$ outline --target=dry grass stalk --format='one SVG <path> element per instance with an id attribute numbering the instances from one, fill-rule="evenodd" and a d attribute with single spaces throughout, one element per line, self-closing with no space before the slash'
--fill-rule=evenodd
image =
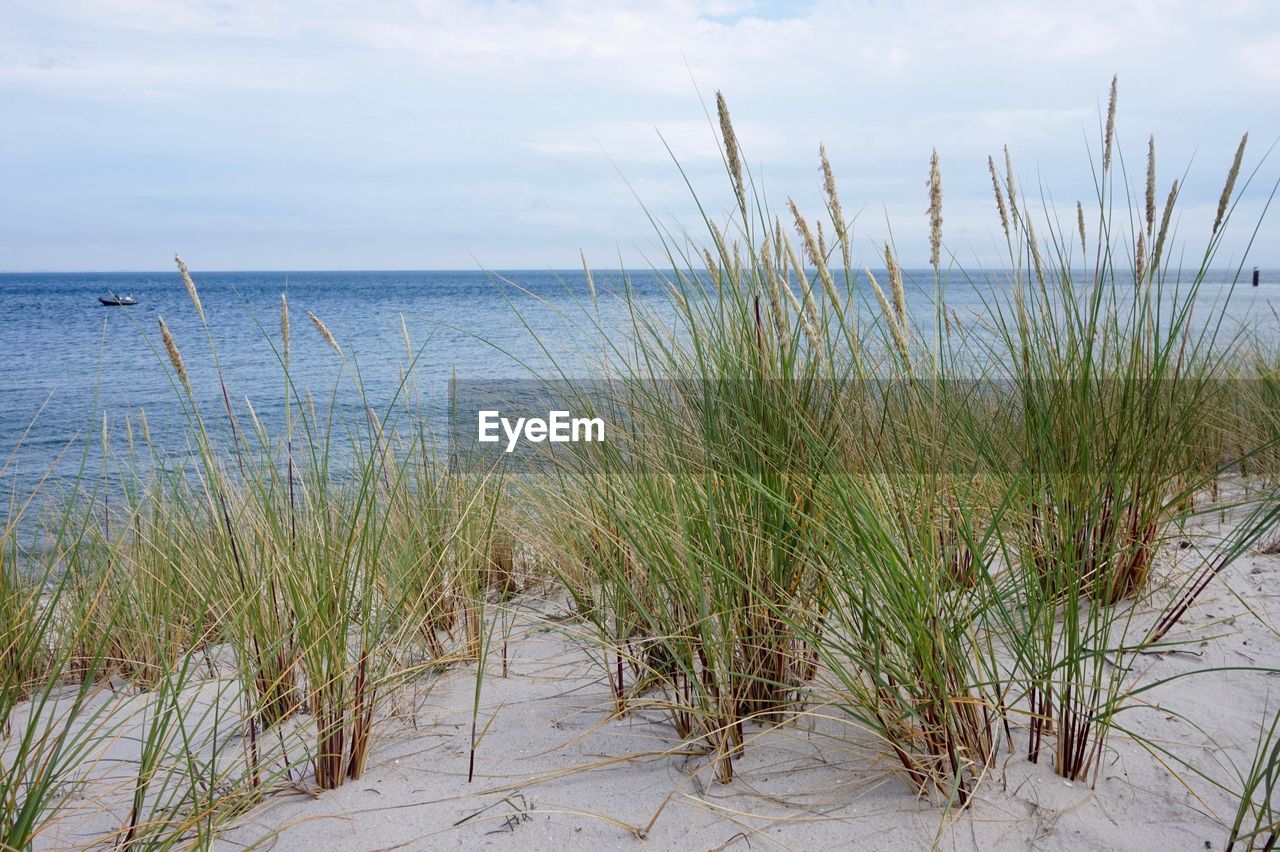
<path id="1" fill-rule="evenodd" d="M 690 312 L 689 306 L 682 292 L 672 284 L 668 284 L 667 291 L 682 313 L 686 315 Z M 718 274 L 713 271 L 713 275 L 718 279 Z"/>
<path id="2" fill-rule="evenodd" d="M 775 268 L 773 261 L 772 244 L 771 237 L 766 236 L 762 242 L 759 254 L 762 274 L 765 280 L 766 288 L 774 278 Z"/>
<path id="3" fill-rule="evenodd" d="M 308 317 L 313 324 L 324 339 L 339 355 L 344 357 L 342 350 L 334 336 L 321 319 L 312 312 L 308 312 Z"/>
<path id="4" fill-rule="evenodd" d="M 729 262 L 728 245 L 724 238 L 722 231 L 713 220 L 709 225 L 716 253 L 724 262 L 727 269 Z"/>
<path id="5" fill-rule="evenodd" d="M 746 210 L 746 201 L 745 188 L 738 144 L 731 120 L 727 104 L 721 92 L 717 91 L 716 96 L 717 110 L 722 138 L 728 163 L 728 168 L 734 184 L 734 188 L 739 206 L 745 217 Z"/>
<path id="6" fill-rule="evenodd" d="M 836 294 L 834 281 L 825 261 L 825 253 L 820 244 L 816 243 L 807 223 L 793 200 L 789 198 L 788 203 L 795 220 L 796 228 L 803 241 L 806 252 L 818 271 L 827 298 L 832 299 Z M 806 308 L 813 312 L 812 320 L 817 323 L 817 313 L 811 290 L 807 285 L 807 278 L 802 268 L 797 267 L 797 271 L 805 282 Z"/>
<path id="7" fill-rule="evenodd" d="M 904 333 L 894 310 L 880 285 L 869 268 L 863 269 L 872 287 L 876 298 L 889 326 L 893 341 L 904 359 L 908 357 L 908 349 Z"/>
<path id="8" fill-rule="evenodd" d="M 1001 189 L 999 177 L 995 167 L 993 158 L 989 154 L 988 159 L 989 171 L 991 176 L 994 193 L 1002 227 L 1007 239 L 1010 237 L 1009 222 L 1009 218 L 1003 193 Z"/>
<path id="9" fill-rule="evenodd" d="M 1087 256 L 1087 249 L 1086 232 L 1084 212 L 1082 203 L 1077 201 L 1077 212 L 1079 236 L 1082 249 L 1082 257 Z"/>
<path id="10" fill-rule="evenodd" d="M 189 273 L 188 269 L 181 257 L 175 254 L 175 261 L 180 273 L 181 278 L 202 322 L 205 322 L 205 316 L 199 295 L 193 280 Z"/>
<path id="11" fill-rule="evenodd" d="M 890 245 L 886 241 L 884 251 L 886 266 L 896 319 L 900 324 L 906 322 L 907 313 L 905 291 L 901 270 L 893 255 Z"/>
<path id="12" fill-rule="evenodd" d="M 1017 203 L 1017 195 L 1011 156 L 1007 144 L 1004 148 L 1006 171 L 1005 183 L 1007 188 L 1011 222 L 1014 232 L 1017 232 L 1019 224 L 1019 215 Z"/>
<path id="13" fill-rule="evenodd" d="M 1146 257 L 1147 249 L 1145 232 L 1139 229 L 1138 243 L 1135 255 L 1135 283 L 1141 285 L 1145 279 L 1146 267 Z"/>
<path id="14" fill-rule="evenodd" d="M 815 302 L 806 270 L 791 240 L 787 238 L 784 242 L 789 260 L 802 293 L 804 303 L 802 316 L 809 324 L 815 336 L 818 326 L 818 316 Z"/>
<path id="15" fill-rule="evenodd" d="M 816 328 L 806 315 L 799 303 L 790 287 L 788 286 L 784 288 L 786 293 L 790 296 L 799 319 L 800 325 L 803 332 L 808 341 L 812 351 L 816 353 L 821 351 L 821 346 L 822 342 L 819 336 Z"/>
<path id="16" fill-rule="evenodd" d="M 1118 75 L 1114 75 L 1111 84 L 1109 102 L 1106 124 L 1104 142 L 1103 171 L 1109 170 L 1111 162 L 1114 139 L 1116 106 L 1117 106 Z"/>
<path id="17" fill-rule="evenodd" d="M 285 368 L 288 369 L 290 361 L 291 345 L 291 332 L 286 293 L 281 293 L 280 300 L 280 325 L 283 348 L 283 359 Z"/>
<path id="18" fill-rule="evenodd" d="M 799 211 L 794 199 L 788 198 L 788 206 L 792 214 L 796 230 L 803 242 L 810 261 L 814 262 L 816 267 L 819 258 L 818 249 L 807 222 Z"/>
<path id="19" fill-rule="evenodd" d="M 1235 183 L 1239 173 L 1249 134 L 1245 132 L 1240 142 L 1220 198 L 1212 233 L 1216 235 L 1225 219 L 1228 204 L 1232 195 Z"/>
<path id="20" fill-rule="evenodd" d="M 1034 228 L 1034 222 L 1029 216 L 1025 221 L 1026 224 L 1028 244 L 1036 276 L 1039 283 L 1044 284 L 1043 264 L 1038 244 L 1038 240 Z"/>
<path id="21" fill-rule="evenodd" d="M 1146 192 L 1145 201 L 1147 232 L 1148 236 L 1154 235 L 1156 204 L 1155 198 L 1156 188 L 1154 135 L 1152 134 L 1149 139 Z"/>
<path id="22" fill-rule="evenodd" d="M 192 396 L 192 391 L 185 365 L 174 339 L 164 320 L 161 316 L 158 320 L 163 342 L 170 361 L 188 395 Z"/>
<path id="23" fill-rule="evenodd" d="M 806 333 L 808 333 L 807 320 L 804 308 L 800 301 L 796 296 L 789 282 L 789 270 L 786 259 L 780 249 L 779 254 L 779 262 L 778 275 L 782 285 L 782 290 L 802 323 L 806 325 Z"/>
<path id="24" fill-rule="evenodd" d="M 1178 194 L 1178 181 L 1174 179 L 1166 203 L 1156 241 L 1153 257 L 1153 268 L 1159 267 L 1165 241 L 1170 225 L 1171 214 Z"/>
<path id="25" fill-rule="evenodd" d="M 851 269 L 851 261 L 847 226 L 840 201 L 832 168 L 828 159 L 824 145 L 820 145 L 820 158 L 823 177 L 823 186 L 827 199 L 833 223 L 836 230 L 836 236 L 841 248 L 843 268 L 846 272 Z"/>
<path id="26" fill-rule="evenodd" d="M 713 284 L 718 288 L 722 285 L 722 282 L 718 264 L 715 257 L 710 250 L 703 248 L 703 257 L 706 268 Z"/>
<path id="27" fill-rule="evenodd" d="M 826 152 L 824 143 L 819 145 L 820 165 L 823 176 L 823 186 L 838 235 L 843 231 L 843 213 L 837 190 L 833 171 Z"/>
<path id="28" fill-rule="evenodd" d="M 938 155 L 935 147 L 931 155 L 929 183 L 929 194 L 930 240 L 931 252 L 930 261 L 936 272 L 939 268 L 940 262 L 940 251 L 942 227 L 942 188 L 940 176 Z"/>
<path id="29" fill-rule="evenodd" d="M 763 243 L 760 254 L 765 282 L 765 288 L 769 303 L 773 326 L 780 346 L 785 346 L 788 338 L 786 307 L 782 300 L 782 286 L 773 262 L 770 240 L 766 238 Z"/>

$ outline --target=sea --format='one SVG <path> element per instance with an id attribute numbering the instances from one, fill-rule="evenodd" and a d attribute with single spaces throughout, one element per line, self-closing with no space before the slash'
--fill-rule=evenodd
<path id="1" fill-rule="evenodd" d="M 287 293 L 291 324 L 290 373 L 296 385 L 320 405 L 334 404 L 335 417 L 358 419 L 404 399 L 406 367 L 412 366 L 412 393 L 438 409 L 453 380 L 587 377 L 598 373 L 611 347 L 625 340 L 631 321 L 628 307 L 640 306 L 667 321 L 674 315 L 668 291 L 671 274 L 658 271 L 592 271 L 595 297 L 582 270 L 193 272 L 208 325 L 201 320 L 177 272 L 1 273 L 0 278 L 0 490 L 7 498 L 31 493 L 40 482 L 76 482 L 101 470 L 107 456 L 121 457 L 147 437 L 163 454 L 189 455 L 189 413 L 159 337 L 159 319 L 167 324 L 181 353 L 195 398 L 207 422 L 225 424 L 228 403 L 247 422 L 255 415 L 269 431 L 279 428 L 285 395 L 279 300 Z M 1210 273 L 1201 288 L 1197 313 L 1212 317 L 1214 305 L 1226 305 L 1227 327 L 1280 331 L 1280 271 L 1263 271 L 1259 288 L 1250 287 L 1249 270 Z M 1007 279 L 1007 273 L 996 271 L 945 275 L 946 302 L 961 316 L 977 315 Z M 931 271 L 908 271 L 908 297 L 913 315 L 931 316 L 935 289 Z M 113 293 L 138 299 L 133 307 L 103 307 L 98 298 Z M 324 323 L 343 352 L 339 357 L 309 320 L 311 314 Z"/>

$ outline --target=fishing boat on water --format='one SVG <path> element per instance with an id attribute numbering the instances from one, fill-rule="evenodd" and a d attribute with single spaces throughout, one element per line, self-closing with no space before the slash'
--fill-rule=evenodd
<path id="1" fill-rule="evenodd" d="M 137 304 L 137 300 L 131 295 L 120 296 L 112 291 L 109 297 L 98 297 L 102 306 L 132 306 Z"/>

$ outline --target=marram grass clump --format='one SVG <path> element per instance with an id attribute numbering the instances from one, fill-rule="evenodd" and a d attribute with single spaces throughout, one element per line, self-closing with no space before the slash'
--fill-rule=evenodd
<path id="1" fill-rule="evenodd" d="M 1019 194 L 1010 150 L 1001 172 L 988 157 L 998 223 L 1009 255 L 979 323 L 966 323 L 947 304 L 944 262 L 942 163 L 937 150 L 930 157 L 926 192 L 933 302 L 928 312 L 912 314 L 904 272 L 890 244 L 870 263 L 860 263 L 825 147 L 819 151 L 827 221 L 810 219 L 788 199 L 794 239 L 760 202 L 722 95 L 716 98 L 732 201 L 724 221 L 707 217 L 708 248 L 696 253 L 668 243 L 672 322 L 633 303 L 634 327 L 622 345 L 597 329 L 618 397 L 643 443 L 591 470 L 567 469 L 549 522 L 556 569 L 608 651 L 600 654 L 621 713 L 637 702 L 666 708 L 676 734 L 705 748 L 723 782 L 744 747 L 744 725 L 780 723 L 813 699 L 832 703 L 882 739 L 911 785 L 963 805 L 1019 728 L 1032 761 L 1051 746 L 1056 771 L 1073 780 L 1094 774 L 1136 650 L 1129 628 L 1136 610 L 1127 601 L 1149 593 L 1160 542 L 1229 465 L 1211 431 L 1236 340 L 1220 332 L 1223 304 L 1196 316 L 1198 288 L 1214 262 L 1222 221 L 1196 270 L 1173 269 L 1167 249 L 1178 186 L 1158 205 L 1154 139 L 1148 139 L 1145 200 L 1129 244 L 1114 219 L 1117 85 L 1112 82 L 1092 229 L 1084 202 L 1076 203 L 1074 235 Z M 1224 220 L 1240 169 L 1239 151 L 1223 191 Z M 664 381 L 683 388 L 682 395 L 655 392 Z"/>

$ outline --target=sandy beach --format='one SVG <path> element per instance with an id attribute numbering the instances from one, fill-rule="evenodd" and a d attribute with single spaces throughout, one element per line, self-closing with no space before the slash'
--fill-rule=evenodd
<path id="1" fill-rule="evenodd" d="M 1025 732 L 1014 728 L 1015 749 L 1003 748 L 969 808 L 948 814 L 939 804 L 920 799 L 902 782 L 884 748 L 852 727 L 837 708 L 811 701 L 780 727 L 752 726 L 732 784 L 717 784 L 704 757 L 681 745 L 656 705 L 616 718 L 607 681 L 557 588 L 531 590 L 509 603 L 505 677 L 497 638 L 482 682 L 474 779 L 467 780 L 475 666 L 461 664 L 412 684 L 390 701 L 364 777 L 332 791 L 317 792 L 305 777 L 273 794 L 221 836 L 220 848 L 331 849 L 521 848 L 780 849 L 848 848 L 907 849 L 1223 849 L 1236 802 L 1208 779 L 1230 785 L 1252 758 L 1260 719 L 1277 705 L 1280 679 L 1255 672 L 1198 670 L 1269 665 L 1280 655 L 1279 556 L 1250 553 L 1217 580 L 1183 621 L 1179 650 L 1144 655 L 1129 687 L 1198 671 L 1131 699 L 1109 740 L 1095 788 L 1056 776 L 1047 761 L 1031 765 L 1022 749 Z M 80 848 L 111 834 L 128 813 L 139 698 L 123 698 L 105 690 L 94 701 L 115 707 L 123 720 L 85 771 L 90 780 L 37 845 L 42 848 Z M 1159 569 L 1167 575 L 1193 570 L 1224 527 L 1214 518 L 1163 547 Z M 213 678 L 186 698 L 235 706 L 235 691 Z"/>

